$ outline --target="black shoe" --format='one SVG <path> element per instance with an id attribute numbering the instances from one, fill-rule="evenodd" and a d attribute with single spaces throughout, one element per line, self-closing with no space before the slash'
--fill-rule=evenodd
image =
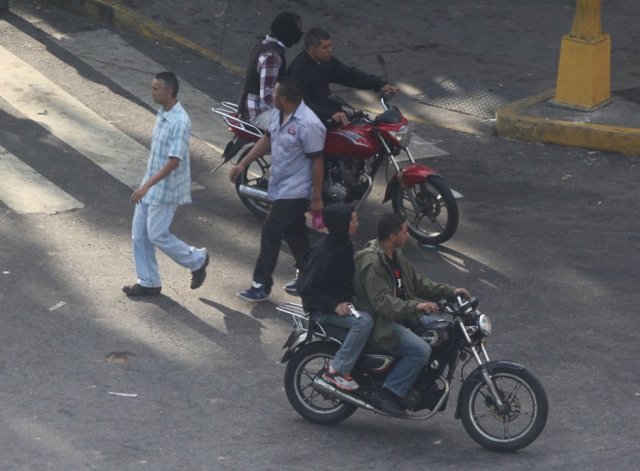
<path id="1" fill-rule="evenodd" d="M 161 287 L 145 287 L 141 285 L 136 283 L 136 284 L 128 286 L 123 286 L 122 291 L 128 296 L 150 296 L 159 295 L 161 291 Z"/>
<path id="2" fill-rule="evenodd" d="M 372 400 L 373 404 L 381 411 L 395 417 L 402 417 L 406 416 L 406 411 L 399 403 L 396 395 L 385 388 L 383 388 L 374 394 Z"/>
<path id="3" fill-rule="evenodd" d="M 196 289 L 200 287 L 203 283 L 206 277 L 206 268 L 209 263 L 209 257 L 208 253 L 206 253 L 204 262 L 202 266 L 198 269 L 192 272 L 192 276 L 190 286 L 191 289 Z"/>
<path id="4" fill-rule="evenodd" d="M 297 278 L 287 283 L 284 287 L 284 291 L 288 294 L 290 295 L 299 297 L 300 296 L 298 292 L 297 282 Z"/>

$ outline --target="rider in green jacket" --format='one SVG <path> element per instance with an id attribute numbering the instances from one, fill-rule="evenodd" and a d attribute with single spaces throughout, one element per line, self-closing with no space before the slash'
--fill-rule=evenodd
<path id="1" fill-rule="evenodd" d="M 405 396 L 428 361 L 431 354 L 431 349 L 429 343 L 401 324 L 422 318 L 426 314 L 439 312 L 437 302 L 445 298 L 449 299 L 458 294 L 469 297 L 468 290 L 434 282 L 416 271 L 400 250 L 410 238 L 405 217 L 395 213 L 387 213 L 382 216 L 378 225 L 378 238 L 367 243 L 364 249 L 355 254 L 356 270 L 354 285 L 357 308 L 370 313 L 374 318 L 375 324 L 369 343 L 399 357 L 398 363 L 386 378 L 381 399 L 388 406 L 389 400 L 400 406 Z"/>

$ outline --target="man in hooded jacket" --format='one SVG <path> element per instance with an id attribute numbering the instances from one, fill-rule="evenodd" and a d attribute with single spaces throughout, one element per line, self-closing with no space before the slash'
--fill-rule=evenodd
<path id="1" fill-rule="evenodd" d="M 243 88 L 239 100 L 239 112 L 241 117 L 250 121 L 260 129 L 266 129 L 269 123 L 269 118 L 274 107 L 273 96 L 273 91 L 278 78 L 285 74 L 287 66 L 285 53 L 286 49 L 299 42 L 303 35 L 302 29 L 303 25 L 301 17 L 294 13 L 285 11 L 275 17 L 271 25 L 271 33 L 256 43 L 250 55 Z"/>
<path id="2" fill-rule="evenodd" d="M 373 328 L 373 318 L 366 312 L 361 311 L 356 314 L 352 313 L 354 296 L 353 279 L 355 271 L 353 247 L 351 237 L 355 235 L 358 225 L 357 214 L 351 205 L 340 203 L 326 207 L 323 211 L 324 223 L 330 233 L 311 249 L 303 261 L 298 280 L 298 288 L 305 311 L 311 313 L 315 321 L 321 324 L 330 324 L 349 329 L 348 334 L 329 367 L 323 374 L 323 378 L 341 389 L 349 391 L 358 389 L 358 385 L 351 376 L 351 372 L 366 343 Z"/>

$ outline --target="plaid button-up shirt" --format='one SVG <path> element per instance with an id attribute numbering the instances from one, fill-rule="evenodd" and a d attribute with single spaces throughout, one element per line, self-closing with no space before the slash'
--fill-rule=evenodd
<path id="1" fill-rule="evenodd" d="M 253 120 L 257 115 L 274 107 L 273 100 L 273 91 L 278 78 L 278 74 L 282 63 L 282 59 L 279 54 L 272 52 L 267 52 L 260 55 L 257 60 L 256 69 L 260 78 L 260 94 L 250 93 L 247 96 L 247 111 L 249 115 L 249 119 Z M 280 45 L 284 50 L 285 46 L 281 42 L 271 36 L 267 36 L 262 43 L 273 42 Z"/>
<path id="2" fill-rule="evenodd" d="M 158 112 L 152 138 L 150 154 L 145 175 L 143 179 L 143 183 L 156 173 L 169 162 L 170 157 L 180 158 L 180 164 L 163 179 L 151 187 L 141 201 L 148 204 L 186 204 L 191 202 L 191 189 L 189 145 L 191 126 L 190 119 L 182 106 L 178 101 L 169 111 L 165 111 L 161 108 Z"/>

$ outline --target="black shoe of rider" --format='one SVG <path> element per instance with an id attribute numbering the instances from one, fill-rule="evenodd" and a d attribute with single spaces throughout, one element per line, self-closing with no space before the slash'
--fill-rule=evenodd
<path id="1" fill-rule="evenodd" d="M 396 395 L 392 392 L 385 388 L 381 388 L 373 397 L 372 401 L 379 410 L 394 417 L 402 417 L 406 416 L 406 411 L 399 403 Z"/>

